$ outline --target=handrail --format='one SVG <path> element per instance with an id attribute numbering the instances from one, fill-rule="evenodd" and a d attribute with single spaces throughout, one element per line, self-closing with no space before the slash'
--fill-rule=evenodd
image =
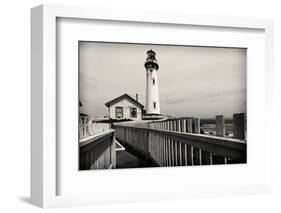
<path id="1" fill-rule="evenodd" d="M 111 128 L 109 123 L 105 123 L 95 122 L 93 120 L 89 119 L 83 120 L 81 117 L 79 124 L 79 135 L 80 139 L 87 137 L 85 138 L 87 138 L 90 136 L 100 134 L 100 133 L 109 131 Z"/>
<path id="2" fill-rule="evenodd" d="M 156 129 L 149 129 L 149 131 L 156 132 L 170 136 L 181 137 L 185 139 L 192 139 L 197 140 L 202 142 L 211 143 L 218 145 L 222 145 L 227 146 L 230 148 L 237 148 L 244 149 L 246 142 L 245 140 L 236 139 L 232 138 L 224 138 L 215 136 L 199 134 L 189 133 L 173 131 Z"/>
<path id="3" fill-rule="evenodd" d="M 109 131 L 101 133 L 97 135 L 87 137 L 80 139 L 79 147 L 79 153 L 80 157 L 79 168 L 80 170 L 99 169 L 104 169 L 115 168 L 116 166 L 116 160 L 115 139 L 114 130 L 109 130 Z"/>
<path id="4" fill-rule="evenodd" d="M 83 138 L 79 140 L 80 142 L 79 141 L 79 146 L 82 147 L 90 143 L 95 142 L 100 142 L 99 139 L 102 138 L 104 139 L 104 137 L 110 137 L 114 131 L 113 129 L 110 130 L 106 132 L 103 132 L 99 134 L 86 137 Z"/>
<path id="5" fill-rule="evenodd" d="M 216 153 L 216 154 L 236 160 L 242 159 L 246 151 L 246 142 L 238 139 L 224 138 L 213 136 L 196 134 L 190 133 L 186 133 L 173 131 L 153 129 L 148 130 L 155 133 L 159 133 L 168 137 L 171 139 L 181 143 L 184 144 L 200 149 L 210 152 Z"/>
<path id="6" fill-rule="evenodd" d="M 183 132 L 171 130 L 135 126 L 121 125 L 115 125 L 116 137 L 120 142 L 130 146 L 143 154 L 152 160 L 158 163 L 159 166 L 190 165 L 214 164 L 223 163 L 242 163 L 246 162 L 246 141 L 239 139 L 221 137 L 208 135 Z"/>

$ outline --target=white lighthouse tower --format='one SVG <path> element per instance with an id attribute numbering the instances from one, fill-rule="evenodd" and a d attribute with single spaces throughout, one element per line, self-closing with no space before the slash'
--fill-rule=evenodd
<path id="1" fill-rule="evenodd" d="M 160 111 L 159 91 L 158 76 L 158 72 L 159 66 L 156 59 L 156 54 L 153 50 L 149 50 L 148 52 L 147 50 L 147 57 L 144 65 L 146 69 L 146 112 L 144 117 L 142 118 L 147 119 L 158 119 L 162 118 Z"/>

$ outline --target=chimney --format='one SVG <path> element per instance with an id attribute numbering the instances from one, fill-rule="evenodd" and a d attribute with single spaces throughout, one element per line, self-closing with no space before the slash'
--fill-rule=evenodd
<path id="1" fill-rule="evenodd" d="M 138 101 L 138 94 L 136 92 L 136 101 Z"/>

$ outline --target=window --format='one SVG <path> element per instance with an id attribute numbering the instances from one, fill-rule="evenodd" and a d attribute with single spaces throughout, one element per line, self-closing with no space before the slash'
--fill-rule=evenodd
<path id="1" fill-rule="evenodd" d="M 132 118 L 136 118 L 137 116 L 137 108 L 130 108 L 130 117 Z"/>
<path id="2" fill-rule="evenodd" d="M 156 109 L 156 102 L 153 102 L 153 108 Z"/>
<path id="3" fill-rule="evenodd" d="M 153 85 L 155 85 L 155 79 L 153 77 Z"/>
<path id="4" fill-rule="evenodd" d="M 116 114 L 116 118 L 122 118 L 123 116 L 123 107 L 116 107 L 115 110 Z"/>

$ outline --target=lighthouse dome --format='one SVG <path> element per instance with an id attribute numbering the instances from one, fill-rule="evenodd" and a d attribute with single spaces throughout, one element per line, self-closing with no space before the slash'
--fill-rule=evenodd
<path id="1" fill-rule="evenodd" d="M 158 64 L 155 55 L 156 57 L 156 53 L 152 50 L 148 50 L 147 53 L 147 57 L 145 63 L 145 67 L 146 69 L 151 68 L 158 70 L 159 69 L 159 65 Z"/>

